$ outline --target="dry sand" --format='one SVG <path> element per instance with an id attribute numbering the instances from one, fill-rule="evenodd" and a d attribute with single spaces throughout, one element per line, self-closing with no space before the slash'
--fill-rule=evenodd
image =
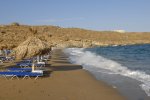
<path id="1" fill-rule="evenodd" d="M 50 75 L 50 77 L 40 78 L 37 80 L 32 79 L 18 80 L 17 79 L 11 80 L 5 80 L 4 78 L 0 78 L 0 100 L 124 100 L 124 97 L 119 94 L 116 90 L 102 82 L 98 81 L 90 74 L 86 71 L 82 69 L 82 67 L 83 66 L 70 64 L 65 56 L 61 51 L 57 50 L 54 50 L 56 51 L 52 53 L 52 57 L 49 63 L 51 63 L 51 66 L 49 65 L 46 67 L 52 70 L 52 72 Z"/>

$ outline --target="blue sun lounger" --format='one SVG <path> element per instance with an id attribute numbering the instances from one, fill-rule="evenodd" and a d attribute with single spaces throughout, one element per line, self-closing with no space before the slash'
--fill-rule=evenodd
<path id="1" fill-rule="evenodd" d="M 15 65 L 18 66 L 22 68 L 28 68 L 32 66 L 32 63 L 19 63 Z M 37 67 L 41 68 L 45 66 L 44 64 L 35 64 L 35 67 Z"/>
<path id="2" fill-rule="evenodd" d="M 27 72 L 31 72 L 32 70 L 32 68 L 17 68 L 13 67 L 11 68 L 6 68 L 10 71 L 18 71 Z"/>
<path id="3" fill-rule="evenodd" d="M 32 68 L 17 68 L 13 67 L 11 68 L 7 68 L 8 72 L 9 71 L 22 72 L 31 72 L 32 70 Z M 40 73 L 41 73 L 45 70 L 41 68 L 39 68 L 34 70 L 35 71 L 36 71 Z"/>
<path id="4" fill-rule="evenodd" d="M 23 77 L 24 80 L 26 77 L 30 78 L 31 77 L 35 77 L 35 81 L 39 76 L 43 76 L 43 73 L 39 73 L 29 72 L 22 72 L 8 71 L 3 71 L 5 72 L 0 72 L 0 76 L 2 76 L 6 78 L 9 77 L 11 77 L 12 80 L 15 76 L 18 80 L 19 78 L 17 77 Z"/>

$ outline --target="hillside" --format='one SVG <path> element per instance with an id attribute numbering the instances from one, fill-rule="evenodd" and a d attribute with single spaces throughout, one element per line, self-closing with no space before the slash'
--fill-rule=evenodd
<path id="1" fill-rule="evenodd" d="M 36 26 L 20 25 L 12 24 L 10 25 L 0 25 L 0 48 L 13 48 L 17 46 L 22 42 L 26 40 L 29 36 L 33 36 L 34 35 L 38 37 L 42 40 L 48 42 L 49 45 L 55 47 L 87 47 L 98 46 L 117 45 L 136 44 L 141 44 L 150 43 L 150 33 L 146 32 L 141 33 L 143 32 L 136 33 L 138 32 L 128 33 L 123 33 L 104 31 L 94 31 L 77 28 L 63 28 L 56 26 Z"/>

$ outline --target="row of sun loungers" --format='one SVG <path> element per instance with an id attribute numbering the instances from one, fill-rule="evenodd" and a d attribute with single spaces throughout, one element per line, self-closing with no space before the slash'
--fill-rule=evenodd
<path id="1" fill-rule="evenodd" d="M 33 65 L 37 66 L 36 67 L 36 70 L 33 71 L 31 67 L 32 65 L 32 60 L 24 60 L 24 61 L 17 63 L 16 66 L 9 68 L 7 68 L 7 71 L 0 72 L 0 76 L 7 78 L 5 79 L 10 79 L 12 80 L 14 78 L 20 79 L 21 77 L 22 79 L 34 77 L 35 80 L 39 77 L 43 76 L 43 70 L 41 68 L 45 67 L 45 62 L 39 62 Z"/>
<path id="2" fill-rule="evenodd" d="M 8 77 L 12 77 L 9 79 L 12 79 L 16 77 L 18 80 L 20 76 L 21 77 L 24 77 L 21 79 L 25 79 L 26 77 L 31 78 L 31 77 L 35 77 L 35 81 L 39 76 L 43 76 L 43 73 L 36 73 L 32 72 L 20 71 L 22 72 L 18 71 L 3 71 L 5 72 L 0 72 L 0 75 L 6 78 L 7 80 Z"/>
<path id="3" fill-rule="evenodd" d="M 8 68 L 9 71 L 22 71 L 31 72 L 32 70 L 32 68 L 19 68 L 11 67 L 13 68 Z"/>
<path id="4" fill-rule="evenodd" d="M 10 57 L 0 56 L 0 60 L 3 61 L 13 61 L 14 59 L 14 57 Z"/>

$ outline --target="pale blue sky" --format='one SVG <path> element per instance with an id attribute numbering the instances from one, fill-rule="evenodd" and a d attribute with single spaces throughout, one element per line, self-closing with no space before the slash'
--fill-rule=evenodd
<path id="1" fill-rule="evenodd" d="M 0 24 L 8 24 L 12 22 L 18 22 L 22 24 L 37 25 L 54 25 L 64 27 L 76 27 L 89 29 L 96 30 L 108 30 L 123 29 L 129 31 L 150 31 L 150 0 L 0 0 Z"/>

